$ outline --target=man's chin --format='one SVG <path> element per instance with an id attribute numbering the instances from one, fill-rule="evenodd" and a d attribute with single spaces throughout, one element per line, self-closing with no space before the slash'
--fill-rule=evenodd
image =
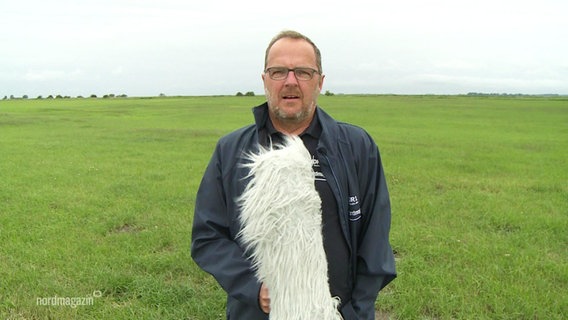
<path id="1" fill-rule="evenodd" d="M 288 113 L 279 113 L 278 116 L 279 119 L 286 122 L 301 122 L 305 117 L 305 115 L 301 112 L 297 113 L 292 113 L 294 114 Z"/>
<path id="2" fill-rule="evenodd" d="M 271 107 L 273 114 L 281 121 L 289 123 L 299 123 L 307 119 L 311 113 L 311 109 L 307 110 L 303 107 L 301 103 L 292 103 L 284 101 L 274 107 Z"/>

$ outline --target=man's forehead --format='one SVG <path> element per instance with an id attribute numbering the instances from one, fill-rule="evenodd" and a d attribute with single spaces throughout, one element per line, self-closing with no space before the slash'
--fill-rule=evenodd
<path id="1" fill-rule="evenodd" d="M 269 61 L 276 58 L 293 56 L 302 57 L 310 60 L 310 62 L 315 61 L 315 53 L 314 49 L 309 42 L 303 39 L 283 38 L 275 42 L 272 47 L 271 47 L 267 57 Z"/>

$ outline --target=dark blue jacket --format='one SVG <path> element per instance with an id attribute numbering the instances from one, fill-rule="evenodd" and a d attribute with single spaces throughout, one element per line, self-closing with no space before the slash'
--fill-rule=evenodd
<path id="1" fill-rule="evenodd" d="M 350 267 L 353 287 L 351 300 L 344 303 L 341 311 L 345 320 L 374 319 L 374 304 L 379 291 L 396 277 L 394 257 L 389 241 L 391 215 L 389 195 L 378 149 L 372 138 L 361 128 L 336 121 L 317 106 L 316 111 L 322 127 L 322 132 L 317 150 L 322 170 L 337 200 L 343 234 L 349 246 L 351 261 L 347 262 Z M 259 143 L 258 129 L 263 127 L 268 118 L 268 109 L 266 103 L 253 109 L 256 124 L 239 129 L 223 137 L 219 141 L 201 182 L 197 195 L 193 221 L 191 254 L 195 262 L 208 273 L 212 274 L 228 295 L 227 304 L 227 319 L 246 320 L 265 320 L 269 317 L 261 311 L 258 301 L 260 285 L 236 235 L 239 231 L 238 207 L 234 199 L 243 193 L 246 183 L 247 170 L 240 165 L 244 154 L 256 150 Z"/>

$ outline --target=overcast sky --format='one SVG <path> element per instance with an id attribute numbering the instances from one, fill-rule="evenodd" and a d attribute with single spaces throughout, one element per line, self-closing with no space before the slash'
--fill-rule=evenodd
<path id="1" fill-rule="evenodd" d="M 293 29 L 308 35 L 322 50 L 325 79 L 323 90 L 339 93 L 456 94 L 472 92 L 545 94 L 549 93 L 568 94 L 568 0 L 435 0 L 343 1 L 339 2 L 294 0 L 275 2 L 260 1 L 110 0 L 0 0 L 0 97 L 27 95 L 31 97 L 57 95 L 125 94 L 129 96 L 234 94 L 239 91 L 263 94 L 261 78 L 265 48 L 272 37 L 281 30 Z"/>

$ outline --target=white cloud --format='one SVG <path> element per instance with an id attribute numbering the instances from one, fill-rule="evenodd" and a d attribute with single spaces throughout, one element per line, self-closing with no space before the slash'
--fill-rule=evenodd
<path id="1" fill-rule="evenodd" d="M 51 94 L 46 90 L 68 90 L 67 95 L 87 94 L 94 90 L 121 91 L 129 95 L 153 95 L 159 92 L 175 94 L 233 94 L 237 91 L 262 90 L 260 79 L 265 47 L 274 34 L 285 28 L 296 29 L 311 37 L 322 49 L 324 70 L 329 89 L 347 92 L 441 93 L 466 91 L 471 86 L 486 83 L 503 90 L 519 87 L 523 90 L 567 93 L 568 42 L 568 21 L 564 16 L 568 9 L 568 2 L 561 0 L 528 1 L 524 0 L 476 0 L 453 1 L 447 0 L 355 1 L 325 5 L 297 0 L 288 1 L 285 7 L 275 8 L 260 1 L 243 2 L 225 0 L 212 2 L 129 0 L 84 0 L 79 2 L 67 0 L 22 0 L 6 2 L 0 12 L 0 41 L 3 45 L 0 62 L 0 96 L 20 92 Z"/>
<path id="2" fill-rule="evenodd" d="M 82 75 L 82 71 L 80 69 L 76 69 L 71 71 L 55 70 L 35 70 L 29 71 L 23 75 L 23 79 L 27 81 L 34 82 L 52 81 L 65 80 L 71 80 L 76 79 Z"/>
<path id="3" fill-rule="evenodd" d="M 111 71 L 111 75 L 112 74 L 116 76 L 122 75 L 124 72 L 124 68 L 121 66 L 119 66 L 115 68 Z"/>

